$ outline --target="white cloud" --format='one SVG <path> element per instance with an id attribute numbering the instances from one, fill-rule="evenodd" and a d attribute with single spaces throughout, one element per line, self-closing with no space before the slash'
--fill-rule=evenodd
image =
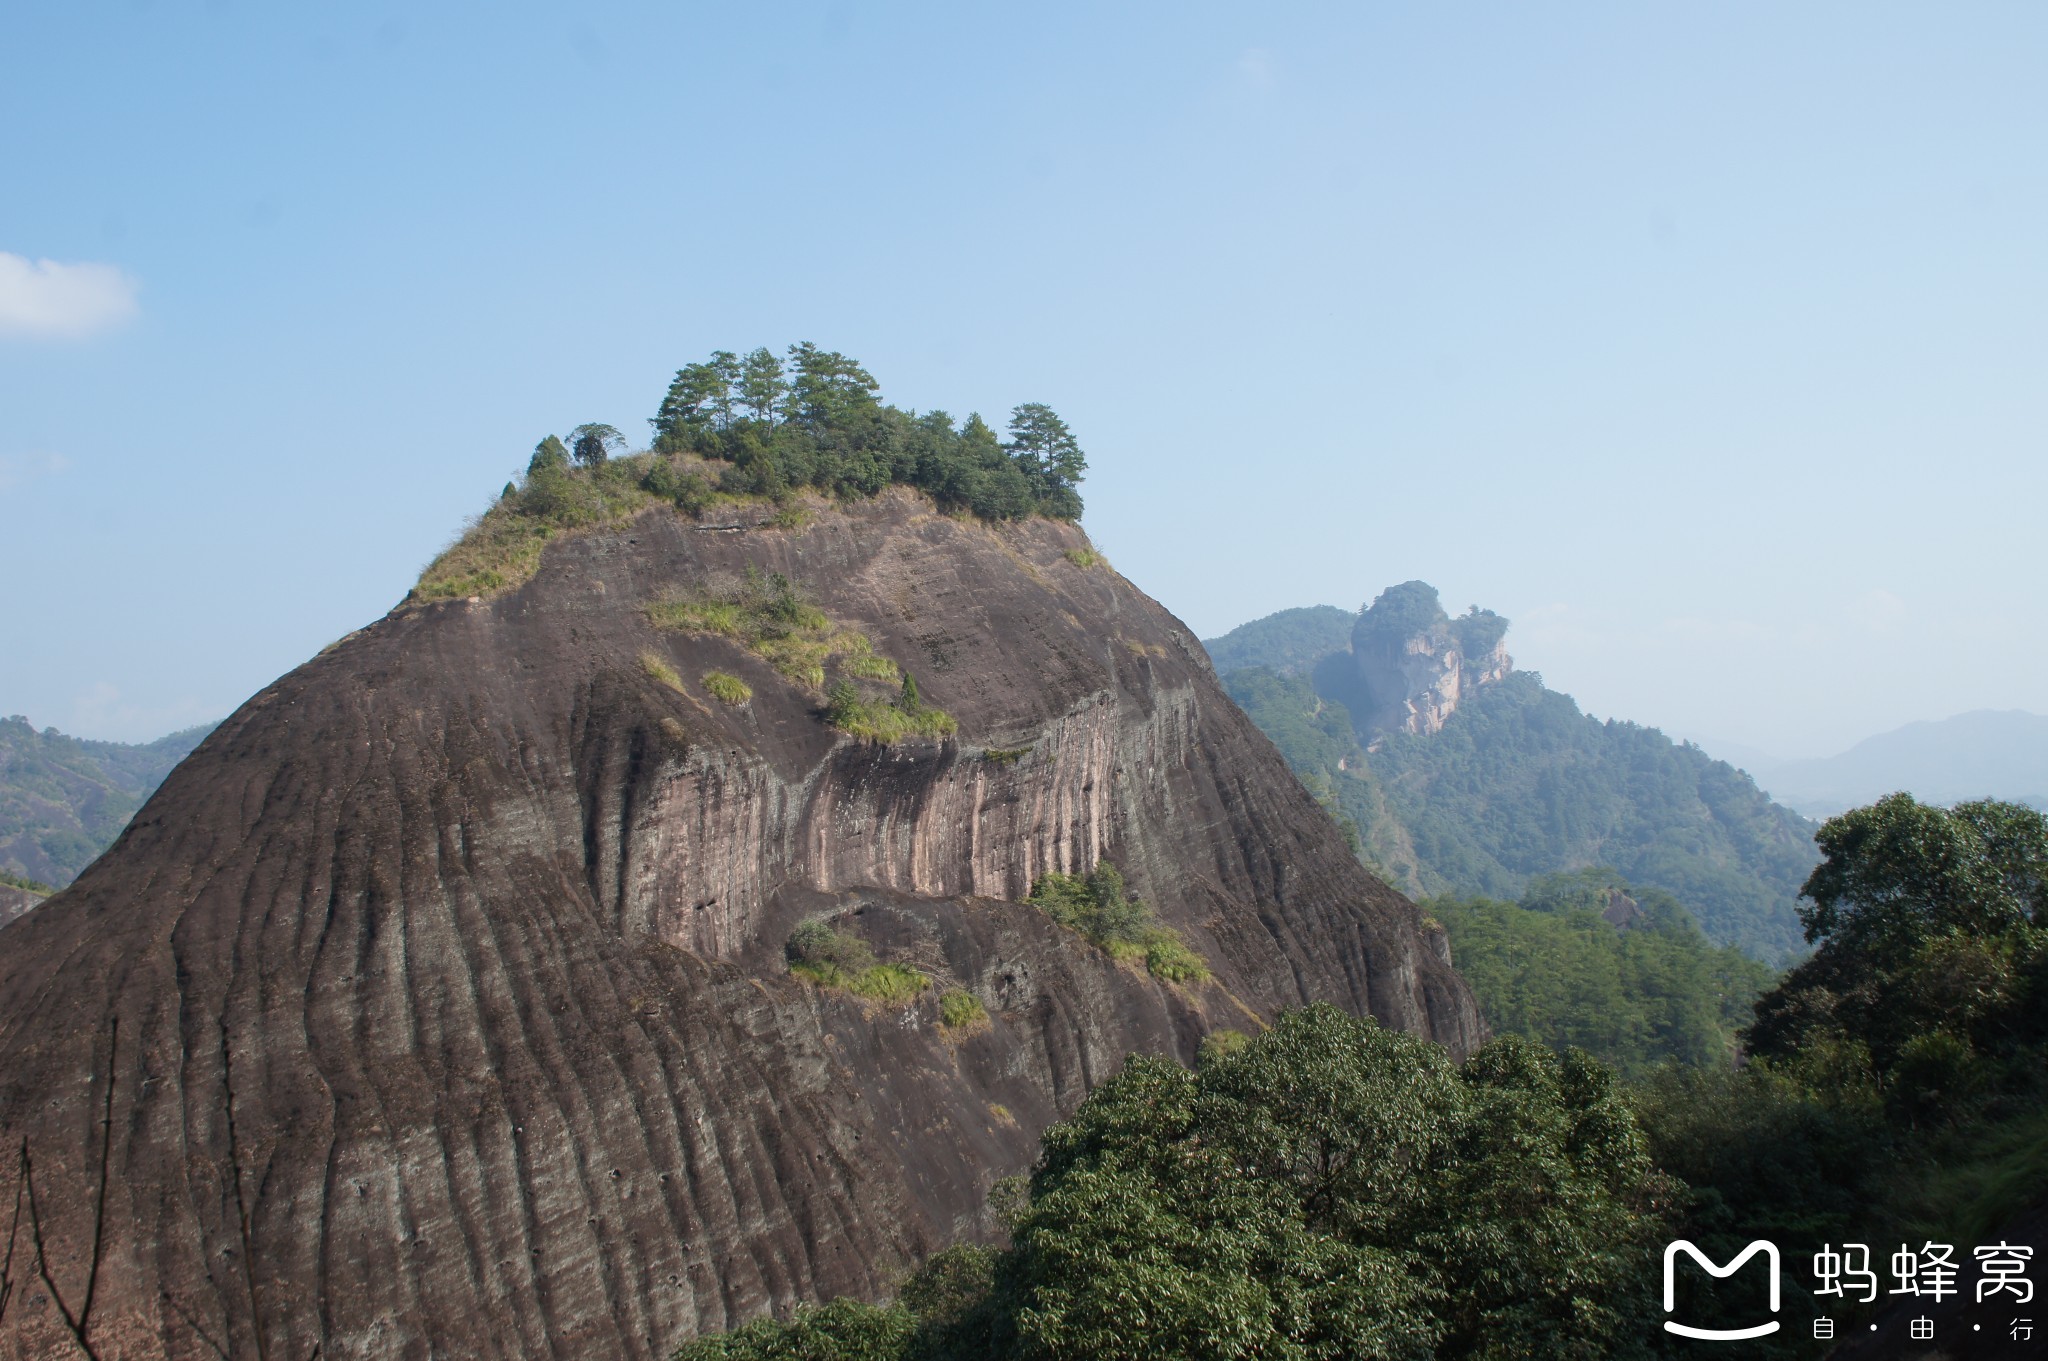
<path id="1" fill-rule="evenodd" d="M 1254 47 L 1245 50 L 1239 57 L 1236 64 L 1240 78 L 1250 87 L 1257 90 L 1269 89 L 1273 84 L 1277 73 L 1277 64 L 1271 52 L 1265 49 Z"/>
<path id="2" fill-rule="evenodd" d="M 32 451 L 27 453 L 10 455 L 0 454 L 0 492 L 41 477 L 59 474 L 69 466 L 68 460 L 61 454 L 45 451 Z"/>
<path id="3" fill-rule="evenodd" d="M 116 266 L 100 263 L 66 264 L 46 259 L 34 260 L 0 250 L 0 336 L 76 339 L 117 326 L 132 318 L 137 311 L 135 282 Z"/>

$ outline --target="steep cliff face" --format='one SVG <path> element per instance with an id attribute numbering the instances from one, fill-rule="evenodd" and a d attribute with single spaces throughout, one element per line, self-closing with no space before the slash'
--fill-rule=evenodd
<path id="1" fill-rule="evenodd" d="M 105 1241 L 94 1327 L 105 1357 L 251 1355 L 349 1357 L 654 1357 L 693 1333 L 836 1293 L 882 1296 L 918 1257 L 958 1237 L 991 1233 L 982 1202 L 993 1179 L 1027 1166 L 1038 1134 L 1136 1049 L 1191 1056 L 1203 1033 L 1321 998 L 1466 1050 L 1482 1037 L 1474 1003 L 1412 906 L 1360 869 L 1331 822 L 1218 687 L 1198 644 L 1174 618 L 1105 567 L 1074 565 L 1079 530 L 1043 520 L 990 528 L 900 491 L 798 528 L 715 533 L 667 511 L 548 547 L 539 576 L 504 596 L 396 610 L 258 694 L 204 742 L 79 882 L 0 933 L 0 1135 L 31 1143 L 54 1275 L 74 1306 L 86 1276 L 101 1109 L 111 1109 Z M 786 574 L 830 615 L 915 672 L 926 699 L 959 719 L 955 739 L 862 746 L 819 722 L 819 700 L 728 639 L 657 631 L 646 607 L 666 593 L 749 569 Z M 1083 870 L 1105 856 L 1214 969 L 1214 982 L 1175 988 L 1116 962 L 1017 901 L 1045 870 Z M 987 1005 L 990 1023 L 963 1035 L 939 1028 L 934 989 L 903 1009 L 812 988 L 786 971 L 783 946 L 797 923 L 819 913 Z M 0 1323 L 0 1356 L 54 1355 L 62 1335 L 38 1288 Z M 721 704 L 699 680 L 717 669 L 751 684 L 751 703 Z"/>
<path id="2" fill-rule="evenodd" d="M 1365 702 L 1360 717 L 1367 732 L 1430 735 L 1440 731 L 1471 689 L 1501 681 L 1513 668 L 1504 645 L 1505 620 L 1480 609 L 1454 620 L 1444 615 L 1434 588 L 1415 580 L 1389 589 L 1362 611 L 1351 637 L 1356 689 Z"/>

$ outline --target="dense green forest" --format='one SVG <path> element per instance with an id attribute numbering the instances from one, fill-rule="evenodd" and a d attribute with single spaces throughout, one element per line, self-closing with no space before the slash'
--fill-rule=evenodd
<path id="1" fill-rule="evenodd" d="M 1643 1076 L 1668 1060 L 1694 1066 L 1728 1065 L 1735 1059 L 1738 1033 L 1750 1022 L 1752 1003 L 1774 982 L 1774 972 L 1733 948 L 1712 945 L 1677 898 L 1659 889 L 1633 887 L 1612 869 L 1593 869 L 1538 878 L 1518 903 L 1445 897 L 1426 900 L 1422 907 L 1446 927 L 1457 968 L 1469 982 L 1494 1033 L 1526 1035 L 1559 1051 L 1579 1047 L 1629 1078 Z M 1625 925 L 1612 924 L 1602 913 L 1627 917 Z"/>
<path id="2" fill-rule="evenodd" d="M 1410 894 L 1515 899 L 1539 876 L 1594 865 L 1612 866 L 1631 883 L 1672 893 L 1693 912 L 1709 938 L 1775 963 L 1801 944 L 1794 904 L 1799 885 L 1816 860 L 1809 822 L 1771 802 L 1745 774 L 1649 727 L 1584 715 L 1569 696 L 1547 689 L 1535 672 L 1512 672 L 1500 683 L 1467 687 L 1457 709 L 1437 734 L 1361 733 L 1354 722 L 1355 683 L 1349 634 L 1338 629 L 1342 610 L 1319 608 L 1281 612 L 1207 644 L 1233 699 L 1273 741 L 1306 786 L 1349 828 L 1366 862 Z M 1507 625 L 1497 614 L 1478 610 L 1451 623 L 1490 648 Z"/>
<path id="3" fill-rule="evenodd" d="M 113 841 L 169 771 L 205 737 L 212 725 L 191 728 L 142 745 L 73 738 L 49 727 L 38 731 L 24 716 L 0 718 L 0 870 L 36 882 L 63 888 Z"/>
<path id="4" fill-rule="evenodd" d="M 1809 824 L 1769 801 L 1745 774 L 1651 728 L 1584 715 L 1570 697 L 1545 688 L 1537 673 L 1519 672 L 1472 693 L 1437 735 L 1389 734 L 1368 762 L 1423 865 L 1449 885 L 1496 896 L 1514 893 L 1534 875 L 1589 862 L 1610 865 L 1632 882 L 1669 891 L 1691 908 L 1711 937 L 1775 958 L 1800 944 L 1791 906 L 1814 857 Z"/>
<path id="5" fill-rule="evenodd" d="M 935 1255 L 884 1305 L 842 1300 L 683 1345 L 680 1361 L 913 1361 L 1100 1358 L 1531 1358 L 1539 1361 L 1695 1355 L 1698 1344 L 1661 1333 L 1661 1244 L 1683 1235 L 1721 1262 L 1758 1236 L 1778 1242 L 1792 1271 L 1825 1242 L 1991 1243 L 2021 1210 L 2048 1202 L 2048 819 L 2020 805 L 1982 803 L 1941 810 L 1898 796 L 1827 823 L 1801 917 L 1814 957 L 1759 1000 L 1745 1066 L 1667 1064 L 1632 1086 L 1580 1049 L 1560 1055 L 1511 1033 L 1457 1065 L 1435 1046 L 1319 1006 L 1289 1013 L 1249 1042 L 1205 1043 L 1195 1069 L 1139 1056 L 1046 1134 L 1029 1178 L 1000 1186 L 991 1201 L 1010 1230 L 1006 1247 L 959 1245 Z M 1746 1357 L 1814 1355 L 1809 1318 L 1824 1303 L 1848 1337 L 1879 1308 L 1787 1288 L 1781 1333 L 1745 1344 Z M 1695 1275 L 1680 1284 L 1682 1317 L 1706 1328 L 1754 1321 L 1753 1282 Z M 1595 875 L 1550 880 L 1517 911 L 1565 920 L 1616 885 Z M 1672 904 L 1652 898 L 1645 917 L 1672 927 Z"/>

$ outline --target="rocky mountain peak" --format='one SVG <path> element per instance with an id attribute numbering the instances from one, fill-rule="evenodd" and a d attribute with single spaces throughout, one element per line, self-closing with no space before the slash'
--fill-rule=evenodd
<path id="1" fill-rule="evenodd" d="M 1470 689 L 1502 681 L 1514 665 L 1503 643 L 1508 620 L 1475 605 L 1464 615 L 1452 619 L 1443 609 L 1435 588 L 1417 579 L 1389 587 L 1362 609 L 1351 635 L 1355 685 L 1365 703 L 1354 717 L 1370 733 L 1404 732 L 1424 735 L 1438 733 Z"/>
<path id="2" fill-rule="evenodd" d="M 1192 1058 L 1206 1033 L 1261 1028 L 1283 1008 L 1321 999 L 1466 1052 L 1485 1036 L 1476 1005 L 1417 909 L 1357 863 L 1340 831 L 1221 688 L 1196 639 L 1057 519 L 977 520 L 902 487 L 850 503 L 807 495 L 786 514 L 704 520 L 666 504 L 548 541 L 530 578 L 396 609 L 262 690 L 204 740 L 79 879 L 0 933 L 0 1128 L 31 1145 L 52 1259 L 70 1281 L 96 1236 L 96 1169 L 109 1165 L 99 1316 L 129 1355 L 208 1356 L 205 1338 L 269 1338 L 270 1355 L 657 1358 L 690 1336 L 840 1294 L 879 1298 L 932 1250 L 996 1233 L 985 1194 L 1132 1051 Z M 1074 876 L 1107 862 L 1200 968 L 1166 971 L 1103 947 L 1023 899 L 1048 871 Z M 0 1357 L 62 1354 L 53 1311 L 12 1310 L 0 1328 Z M 835 943 L 832 967 L 894 969 L 866 993 L 791 966 L 802 933 Z"/>

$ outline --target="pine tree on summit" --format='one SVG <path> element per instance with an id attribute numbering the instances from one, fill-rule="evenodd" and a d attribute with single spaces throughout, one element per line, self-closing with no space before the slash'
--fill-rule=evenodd
<path id="1" fill-rule="evenodd" d="M 738 384 L 738 404 L 753 421 L 764 425 L 773 423 L 787 390 L 782 363 L 771 351 L 763 347 L 750 352 L 742 362 Z"/>
<path id="2" fill-rule="evenodd" d="M 692 363 L 677 372 L 655 417 L 651 419 L 659 449 L 680 443 L 686 445 L 691 432 L 715 428 L 717 410 L 725 400 L 726 380 L 714 363 Z"/>
<path id="3" fill-rule="evenodd" d="M 1079 498 L 1076 489 L 1086 469 L 1086 460 L 1068 426 L 1050 407 L 1042 403 L 1027 403 L 1014 408 L 1009 428 L 1011 437 L 1007 446 L 1030 481 L 1037 499 L 1054 516 L 1066 519 L 1078 514 Z"/>

